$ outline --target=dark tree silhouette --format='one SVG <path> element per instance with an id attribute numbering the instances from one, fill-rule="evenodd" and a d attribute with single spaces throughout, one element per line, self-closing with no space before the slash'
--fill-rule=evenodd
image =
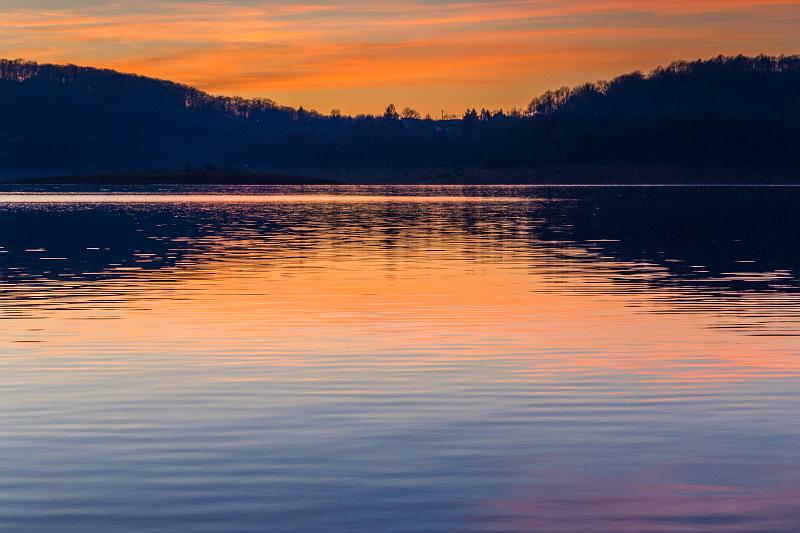
<path id="1" fill-rule="evenodd" d="M 405 119 L 420 119 L 421 117 L 420 113 L 414 109 L 409 107 L 405 107 L 401 113 L 401 117 Z"/>
<path id="2" fill-rule="evenodd" d="M 383 115 L 383 118 L 389 120 L 396 120 L 400 118 L 400 116 L 398 113 L 394 104 L 390 104 L 386 109 Z"/>
<path id="3" fill-rule="evenodd" d="M 389 105 L 382 115 L 342 116 L 336 109 L 328 116 L 309 110 L 280 106 L 271 100 L 213 96 L 193 88 L 171 82 L 91 68 L 37 64 L 20 60 L 0 62 L 0 173 L 57 174 L 139 170 L 201 168 L 211 161 L 218 167 L 312 174 L 359 173 L 363 170 L 410 171 L 425 169 L 539 167 L 550 165 L 692 165 L 699 168 L 799 168 L 800 157 L 800 56 L 737 56 L 690 62 L 680 61 L 645 74 L 636 72 L 608 81 L 554 90 L 532 99 L 526 109 L 508 112 L 470 109 L 460 118 L 420 119 L 418 112 Z"/>

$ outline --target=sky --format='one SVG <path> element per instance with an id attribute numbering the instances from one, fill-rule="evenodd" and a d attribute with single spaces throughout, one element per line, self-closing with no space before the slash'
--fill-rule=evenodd
<path id="1" fill-rule="evenodd" d="M 677 59 L 709 58 L 716 55 L 800 53 L 800 0 L 494 0 L 384 0 L 366 1 L 296 0 L 173 1 L 159 0 L 0 0 L 0 57 L 110 68 L 187 83 L 214 94 L 270 98 L 284 105 L 300 106 L 326 113 L 335 108 L 347 114 L 379 113 L 390 103 L 433 115 L 462 112 L 469 107 L 503 108 L 522 107 L 546 89 L 609 78 L 634 70 L 646 71 Z"/>

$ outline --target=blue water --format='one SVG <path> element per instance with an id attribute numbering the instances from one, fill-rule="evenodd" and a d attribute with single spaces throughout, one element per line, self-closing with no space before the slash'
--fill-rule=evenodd
<path id="1" fill-rule="evenodd" d="M 0 193 L 0 529 L 7 531 L 301 531 L 800 532 L 800 206 L 799 188 L 671 187 L 301 187 L 72 189 L 7 189 Z"/>

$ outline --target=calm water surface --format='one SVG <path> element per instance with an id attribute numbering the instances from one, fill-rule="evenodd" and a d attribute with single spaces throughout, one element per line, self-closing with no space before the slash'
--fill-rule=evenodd
<path id="1" fill-rule="evenodd" d="M 5 531 L 269 531 L 800 532 L 800 188 L 297 187 L 177 190 L 155 189 L 26 192 L 5 189 L 0 198 L 0 527 Z"/>

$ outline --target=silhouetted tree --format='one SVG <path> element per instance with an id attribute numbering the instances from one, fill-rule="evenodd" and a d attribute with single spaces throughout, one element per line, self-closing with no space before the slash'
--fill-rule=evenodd
<path id="1" fill-rule="evenodd" d="M 386 109 L 383 115 L 383 118 L 389 120 L 398 120 L 400 117 L 398 113 L 394 104 L 390 104 Z"/>
<path id="2" fill-rule="evenodd" d="M 474 108 L 466 111 L 463 117 L 464 122 L 468 124 L 474 124 L 478 122 L 479 118 L 477 111 Z"/>
<path id="3" fill-rule="evenodd" d="M 405 107 L 401 113 L 401 117 L 405 119 L 420 119 L 421 116 L 419 112 L 409 107 Z"/>
<path id="4" fill-rule="evenodd" d="M 540 96 L 533 99 L 528 106 L 527 110 L 530 115 L 548 115 L 553 113 L 557 110 L 569 99 L 571 92 L 570 87 L 563 87 L 554 91 L 549 90 Z"/>

